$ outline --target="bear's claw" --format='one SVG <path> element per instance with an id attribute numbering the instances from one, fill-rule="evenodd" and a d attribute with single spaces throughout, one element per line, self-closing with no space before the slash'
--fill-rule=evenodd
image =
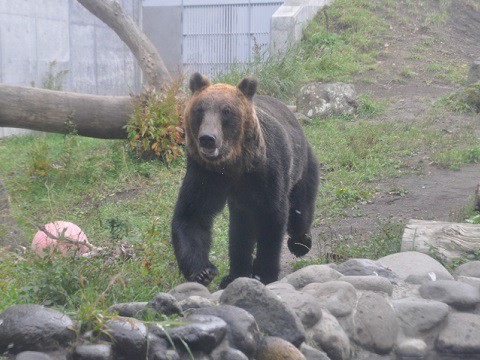
<path id="1" fill-rule="evenodd" d="M 205 286 L 208 286 L 213 280 L 218 273 L 218 270 L 215 265 L 211 264 L 204 269 L 200 272 L 196 274 L 191 277 L 191 281 L 197 282 Z"/>

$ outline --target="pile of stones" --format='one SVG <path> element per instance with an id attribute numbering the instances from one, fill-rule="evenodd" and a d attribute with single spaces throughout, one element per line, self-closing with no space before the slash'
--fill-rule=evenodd
<path id="1" fill-rule="evenodd" d="M 56 310 L 33 304 L 11 306 L 0 314 L 0 356 L 19 359 L 70 359 L 81 360 L 104 359 L 165 359 L 260 360 L 283 359 L 289 360 L 404 359 L 480 359 L 480 261 L 473 261 L 460 266 L 452 276 L 440 263 L 427 255 L 417 252 L 401 252 L 374 261 L 366 259 L 352 259 L 338 265 L 312 265 L 301 269 L 272 284 L 266 286 L 253 279 L 239 278 L 222 291 L 211 293 L 203 285 L 185 282 L 166 293 L 159 293 L 149 302 L 115 304 L 110 310 L 114 315 L 105 322 L 102 329 L 79 334 L 78 325 L 65 314 Z M 153 315 L 163 314 L 173 320 L 161 322 Z"/>

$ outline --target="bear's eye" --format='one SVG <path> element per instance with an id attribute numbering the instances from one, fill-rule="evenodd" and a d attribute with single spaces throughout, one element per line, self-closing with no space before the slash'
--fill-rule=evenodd
<path id="1" fill-rule="evenodd" d="M 225 116 L 227 116 L 231 114 L 231 111 L 229 107 L 226 107 L 222 109 L 222 114 Z"/>

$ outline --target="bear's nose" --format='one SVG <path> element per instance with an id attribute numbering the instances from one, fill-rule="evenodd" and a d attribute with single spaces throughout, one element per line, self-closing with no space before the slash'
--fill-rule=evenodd
<path id="1" fill-rule="evenodd" d="M 200 146 L 202 147 L 212 149 L 210 148 L 215 148 L 216 141 L 216 137 L 212 135 L 208 134 L 205 134 L 199 137 Z"/>

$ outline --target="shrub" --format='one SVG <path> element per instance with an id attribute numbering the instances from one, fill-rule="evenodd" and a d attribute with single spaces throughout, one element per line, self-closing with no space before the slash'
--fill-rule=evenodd
<path id="1" fill-rule="evenodd" d="M 164 87 L 161 92 L 151 91 L 147 91 L 134 101 L 134 110 L 126 127 L 128 139 L 128 147 L 132 149 L 136 155 L 144 159 L 160 158 L 162 162 L 168 165 L 173 159 L 183 155 L 183 146 L 185 141 L 183 125 L 184 93 L 181 88 L 181 82 L 179 79 Z"/>

